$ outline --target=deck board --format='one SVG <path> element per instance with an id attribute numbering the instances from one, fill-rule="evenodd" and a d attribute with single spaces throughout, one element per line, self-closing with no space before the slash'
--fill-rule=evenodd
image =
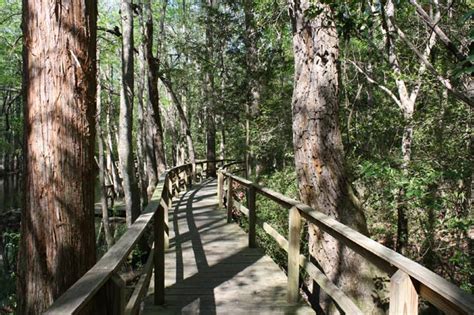
<path id="1" fill-rule="evenodd" d="M 296 305 L 289 305 L 286 301 L 286 274 L 260 249 L 248 248 L 248 235 L 235 224 L 226 222 L 226 212 L 217 209 L 216 182 L 209 180 L 200 185 L 196 185 L 189 191 L 180 195 L 174 203 L 169 215 L 170 247 L 165 256 L 165 302 L 165 306 L 153 306 L 153 280 L 143 307 L 143 314 L 310 314 L 314 314 L 313 310 L 302 301 Z"/>

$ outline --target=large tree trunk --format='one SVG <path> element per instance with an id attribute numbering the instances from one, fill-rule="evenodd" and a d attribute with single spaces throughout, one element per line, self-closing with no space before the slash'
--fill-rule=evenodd
<path id="1" fill-rule="evenodd" d="M 23 65 L 25 106 L 25 173 L 24 204 L 21 223 L 21 236 L 18 269 L 18 314 L 40 314 L 58 297 L 96 263 L 94 219 L 94 189 L 95 169 L 94 156 L 95 134 L 96 68 L 96 22 L 97 13 L 96 0 L 72 0 L 60 3 L 42 0 L 23 0 L 24 61 Z"/>
<path id="2" fill-rule="evenodd" d="M 368 233 L 364 213 L 354 202 L 353 194 L 345 174 L 343 158 L 344 154 L 338 120 L 338 60 L 339 54 L 338 37 L 330 6 L 322 3 L 315 4 L 321 12 L 313 19 L 305 17 L 305 12 L 310 6 L 310 0 L 303 1 L 290 1 L 290 12 L 293 28 L 293 45 L 295 57 L 295 83 L 292 102 L 293 112 L 293 136 L 296 168 L 301 201 L 351 227 L 365 234 Z M 372 296 L 375 289 L 373 279 L 374 270 L 361 257 L 327 234 L 322 232 L 316 226 L 309 224 L 309 241 L 310 253 L 317 261 L 323 270 L 334 283 L 348 293 L 352 294 L 364 313 L 370 314 L 379 312 Z M 321 296 L 320 304 L 330 313 L 338 311 L 328 303 L 327 297 Z M 317 292 L 313 289 L 313 295 Z"/>
<path id="3" fill-rule="evenodd" d="M 140 214 L 140 205 L 138 187 L 135 172 L 132 143 L 132 126 L 134 83 L 134 62 L 133 17 L 132 0 L 122 0 L 121 8 L 122 30 L 122 82 L 120 92 L 119 136 L 118 147 L 123 183 L 124 195 L 127 225 L 130 226 Z"/>

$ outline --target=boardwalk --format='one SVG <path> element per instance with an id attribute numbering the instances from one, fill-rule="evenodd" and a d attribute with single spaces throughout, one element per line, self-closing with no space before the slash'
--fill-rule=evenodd
<path id="1" fill-rule="evenodd" d="M 290 306 L 286 302 L 286 275 L 274 262 L 259 249 L 251 249 L 247 247 L 247 234 L 235 224 L 227 224 L 224 211 L 217 210 L 216 181 L 207 181 L 202 185 L 197 185 L 191 190 L 177 198 L 169 217 L 170 233 L 170 248 L 166 255 L 166 304 L 162 307 L 153 306 L 153 282 L 150 286 L 149 295 L 145 301 L 144 314 L 284 314 L 314 314 L 313 310 L 303 302 L 297 305 Z"/>

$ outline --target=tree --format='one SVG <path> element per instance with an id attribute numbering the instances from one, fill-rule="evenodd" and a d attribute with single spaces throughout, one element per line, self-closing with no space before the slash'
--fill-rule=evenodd
<path id="1" fill-rule="evenodd" d="M 165 154 L 164 150 L 163 129 L 162 129 L 159 105 L 158 76 L 158 63 L 156 59 L 153 55 L 153 14 L 150 0 L 146 0 L 144 4 L 145 32 L 144 36 L 145 46 L 145 57 L 148 67 L 147 71 L 148 87 L 148 109 L 151 113 L 153 119 L 149 122 L 152 123 L 155 130 L 154 135 L 155 154 L 158 174 L 160 174 L 164 172 L 166 168 Z M 164 6 L 166 7 L 166 0 Z"/>
<path id="2" fill-rule="evenodd" d="M 301 201 L 351 227 L 364 234 L 368 234 L 366 220 L 362 210 L 356 201 L 347 177 L 344 165 L 344 153 L 338 119 L 338 98 L 339 94 L 338 75 L 339 42 L 331 5 L 321 2 L 313 3 L 308 0 L 303 1 L 290 1 L 290 16 L 293 28 L 293 48 L 295 56 L 295 82 L 292 101 L 293 119 L 293 139 L 297 177 Z M 373 269 L 359 256 L 327 234 L 323 233 L 315 225 L 309 225 L 309 245 L 310 253 L 332 281 L 346 292 L 354 292 L 356 300 L 365 313 L 370 314 L 378 312 L 372 296 L 374 290 Z M 323 297 L 322 304 L 327 313 L 330 309 L 327 297 Z M 317 291 L 313 287 L 313 295 Z"/>
<path id="3" fill-rule="evenodd" d="M 59 296 L 91 267 L 96 261 L 94 222 L 94 187 L 95 171 L 94 154 L 95 132 L 96 70 L 96 23 L 97 11 L 96 0 L 75 0 L 59 3 L 41 0 L 23 1 L 24 64 L 25 130 L 25 175 L 24 206 L 22 214 L 20 250 L 18 268 L 18 314 L 40 314 Z"/>
<path id="4" fill-rule="evenodd" d="M 129 226 L 133 223 L 140 213 L 140 200 L 137 181 L 136 180 L 132 145 L 133 111 L 134 81 L 134 58 L 133 15 L 132 0 L 122 0 L 121 5 L 122 35 L 122 82 L 120 92 L 119 136 L 118 147 L 122 178 L 123 180 L 122 184 L 124 191 L 124 196 L 127 224 Z"/>

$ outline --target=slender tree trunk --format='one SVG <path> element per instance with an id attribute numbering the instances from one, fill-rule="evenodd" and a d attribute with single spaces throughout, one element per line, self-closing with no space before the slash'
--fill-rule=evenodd
<path id="1" fill-rule="evenodd" d="M 343 159 L 344 155 L 338 119 L 338 58 L 339 54 L 338 37 L 330 5 L 318 2 L 314 5 L 322 12 L 313 18 L 307 18 L 304 13 L 310 6 L 310 0 L 290 1 L 290 12 L 293 28 L 293 45 L 295 57 L 295 83 L 292 102 L 293 114 L 293 137 L 296 168 L 301 201 L 351 227 L 363 233 L 368 234 L 365 216 L 362 210 L 355 204 L 352 191 L 345 172 Z M 365 260 L 329 235 L 320 231 L 316 226 L 309 224 L 309 243 L 310 253 L 317 261 L 326 275 L 338 286 L 346 292 L 351 292 L 364 313 L 371 314 L 379 312 L 372 296 L 375 290 L 374 281 L 374 270 Z M 329 313 L 337 313 L 336 309 L 330 305 L 328 297 L 322 296 L 319 302 Z M 313 289 L 313 295 L 317 292 Z"/>
<path id="2" fill-rule="evenodd" d="M 127 225 L 130 226 L 139 215 L 140 211 L 139 192 L 135 172 L 132 142 L 133 118 L 132 120 L 133 111 L 134 77 L 134 61 L 133 52 L 134 48 L 133 25 L 133 12 L 131 0 L 122 0 L 121 7 L 122 31 L 122 82 L 120 92 L 119 136 L 118 147 L 122 175 L 124 194 L 125 207 L 127 219 Z"/>
<path id="3" fill-rule="evenodd" d="M 180 101 L 177 96 L 169 79 L 163 76 L 159 76 L 161 80 L 168 91 L 171 97 L 172 101 L 176 108 L 186 136 L 186 140 L 188 149 L 188 154 L 190 161 L 193 165 L 193 171 L 195 168 L 195 152 L 193 140 L 191 133 L 190 125 L 187 118 L 186 119 L 186 114 Z"/>
<path id="4" fill-rule="evenodd" d="M 206 105 L 206 157 L 208 161 L 215 161 L 216 159 L 216 141 L 215 112 L 215 92 L 213 69 L 206 68 L 204 88 L 206 99 L 205 101 Z M 206 32 L 207 56 L 207 60 L 212 61 L 214 57 L 214 46 L 213 31 L 211 15 L 211 10 L 215 4 L 214 0 L 206 0 L 202 2 L 206 12 Z M 216 166 L 215 162 L 211 162 L 207 164 L 207 176 L 216 177 Z"/>
<path id="5" fill-rule="evenodd" d="M 148 82 L 148 91 L 149 95 L 148 100 L 148 107 L 152 109 L 154 126 L 156 130 L 154 135 L 155 149 L 155 155 L 158 174 L 160 174 L 164 172 L 166 168 L 166 164 L 164 147 L 163 134 L 159 104 L 158 77 L 158 64 L 153 55 L 153 15 L 151 7 L 151 0 L 145 0 L 144 3 L 145 30 L 145 56 L 148 68 L 147 74 Z"/>
<path id="6" fill-rule="evenodd" d="M 146 74 L 144 50 L 144 45 L 141 45 L 140 49 L 139 68 L 139 75 L 137 93 L 138 98 L 137 117 L 137 121 L 138 125 L 137 130 L 137 154 L 138 176 L 138 184 L 140 192 L 140 198 L 142 209 L 148 204 L 149 195 L 148 190 L 149 182 L 147 170 L 145 149 L 146 151 L 146 130 L 144 114 L 144 109 L 145 105 L 144 102 L 145 78 Z M 141 17 L 140 21 L 140 25 L 143 25 L 143 21 Z M 154 187 L 149 190 L 154 191 Z M 143 27 L 140 28 L 143 32 Z M 156 188 L 156 181 L 155 183 L 154 182 Z"/>
<path id="7" fill-rule="evenodd" d="M 24 207 L 22 212 L 17 294 L 18 300 L 17 314 L 40 314 L 59 296 L 96 263 L 94 216 L 94 191 L 95 169 L 94 157 L 95 135 L 96 89 L 96 31 L 97 11 L 96 0 L 72 0 L 60 3 L 42 0 L 23 0 L 23 32 L 24 46 L 23 61 L 25 109 L 24 123 L 25 131 L 25 163 Z"/>
<path id="8" fill-rule="evenodd" d="M 123 198 L 124 193 L 116 163 L 114 156 L 114 151 L 113 140 L 112 136 L 113 130 L 111 122 L 112 110 L 113 105 L 112 100 L 109 93 L 107 112 L 106 110 L 106 137 L 107 159 L 107 166 L 110 171 L 113 183 L 115 193 L 119 196 Z"/>
<path id="9" fill-rule="evenodd" d="M 245 156 L 246 168 L 246 176 L 247 178 L 252 175 L 253 157 L 251 138 L 251 122 L 259 114 L 260 90 L 257 68 L 257 58 L 258 54 L 257 47 L 257 31 L 255 27 L 255 22 L 253 12 L 253 0 L 244 0 L 245 37 L 244 38 L 246 49 L 246 65 L 248 90 L 247 93 L 246 116 L 246 131 L 245 129 L 246 137 L 246 152 Z"/>
<path id="10" fill-rule="evenodd" d="M 107 200 L 107 191 L 105 179 L 106 169 L 106 162 L 104 152 L 103 134 L 101 124 L 101 117 L 103 117 L 102 107 L 101 100 L 101 88 L 100 71 L 99 54 L 99 50 L 97 50 L 97 96 L 96 101 L 97 105 L 96 126 L 97 135 L 96 137 L 98 148 L 99 182 L 101 189 L 101 198 L 102 220 L 102 225 L 104 229 L 104 232 L 107 245 L 107 248 L 110 248 L 114 242 L 110 226 L 108 211 Z"/>

